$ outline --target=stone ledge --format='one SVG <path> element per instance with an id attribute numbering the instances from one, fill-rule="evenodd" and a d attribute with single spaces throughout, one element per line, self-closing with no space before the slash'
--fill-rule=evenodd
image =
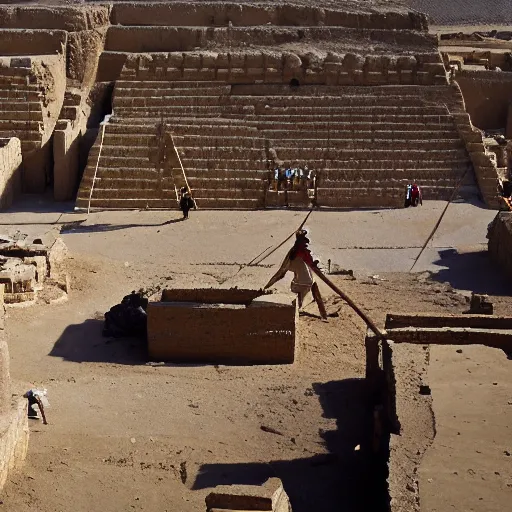
<path id="1" fill-rule="evenodd" d="M 26 457 L 28 448 L 29 434 L 27 410 L 27 399 L 18 396 L 14 401 L 10 411 L 0 417 L 0 490 L 3 488 L 9 475 L 18 470 L 22 465 Z"/>

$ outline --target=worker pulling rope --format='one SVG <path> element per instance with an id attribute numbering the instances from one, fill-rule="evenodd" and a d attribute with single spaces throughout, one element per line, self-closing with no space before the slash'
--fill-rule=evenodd
<path id="1" fill-rule="evenodd" d="M 299 308 L 303 305 L 303 301 L 308 292 L 311 292 L 320 312 L 321 316 L 325 321 L 327 316 L 324 304 L 318 286 L 314 281 L 312 274 L 317 276 L 349 305 L 381 341 L 386 339 L 386 332 L 378 328 L 376 324 L 355 302 L 352 298 L 328 279 L 318 267 L 318 261 L 314 261 L 308 248 L 309 240 L 306 232 L 303 228 L 312 211 L 311 210 L 297 230 L 262 258 L 259 256 L 253 259 L 251 265 L 259 264 L 281 247 L 294 235 L 296 236 L 295 244 L 287 254 L 279 269 L 266 285 L 265 289 L 269 288 L 283 277 L 289 271 L 294 273 L 291 290 L 298 295 Z"/>

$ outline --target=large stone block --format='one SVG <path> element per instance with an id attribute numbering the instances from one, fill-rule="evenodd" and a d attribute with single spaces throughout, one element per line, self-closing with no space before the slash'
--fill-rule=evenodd
<path id="1" fill-rule="evenodd" d="M 158 360 L 254 364 L 270 364 L 293 363 L 295 355 L 295 337 L 296 305 L 293 297 L 286 295 L 262 295 L 253 291 L 243 296 L 236 290 L 170 290 L 163 293 L 161 302 L 150 303 L 148 309 L 148 350 L 151 360 Z"/>
<path id="2" fill-rule="evenodd" d="M 26 399 L 21 397 L 14 401 L 8 411 L 0 415 L 0 454 L 3 454 L 0 458 L 0 490 L 3 488 L 8 476 L 19 469 L 25 460 L 28 448 L 29 434 L 27 409 L 28 405 Z"/>
<path id="3" fill-rule="evenodd" d="M 232 485 L 218 486 L 205 498 L 207 512 L 213 512 L 222 510 L 241 511 L 253 511 L 290 512 L 291 509 L 288 497 L 279 478 L 269 478 L 262 486 L 250 485 Z"/>

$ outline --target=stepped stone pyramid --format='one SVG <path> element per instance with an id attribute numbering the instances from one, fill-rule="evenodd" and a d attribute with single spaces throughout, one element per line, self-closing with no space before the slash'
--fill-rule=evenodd
<path id="1" fill-rule="evenodd" d="M 457 125 L 457 114 L 465 110 L 459 93 L 448 82 L 435 37 L 428 35 L 426 17 L 400 7 L 381 9 L 370 3 L 367 9 L 347 1 L 336 7 L 268 3 L 175 2 L 148 4 L 116 2 L 113 6 L 104 50 L 99 61 L 98 80 L 115 80 L 112 117 L 103 125 L 91 151 L 75 205 L 82 208 L 176 208 L 177 164 L 171 161 L 175 146 L 199 208 L 257 208 L 281 206 L 307 206 L 310 201 L 306 190 L 275 191 L 271 184 L 275 167 L 306 166 L 316 172 L 315 202 L 320 207 L 385 207 L 402 205 L 405 184 L 415 180 L 422 185 L 426 199 L 448 199 L 461 179 L 471 188 L 473 176 L 470 159 Z"/>

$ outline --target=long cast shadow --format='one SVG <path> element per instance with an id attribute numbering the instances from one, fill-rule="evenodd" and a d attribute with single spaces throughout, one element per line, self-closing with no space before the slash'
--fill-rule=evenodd
<path id="1" fill-rule="evenodd" d="M 447 249 L 439 252 L 441 258 L 433 263 L 443 268 L 431 275 L 431 279 L 441 282 L 447 282 L 455 289 L 472 291 L 476 293 L 503 296 L 511 295 L 511 282 L 501 270 L 490 258 L 487 250 L 460 253 L 455 249 Z"/>
<path id="2" fill-rule="evenodd" d="M 144 224 L 118 224 L 120 225 L 104 223 L 87 225 L 82 225 L 82 221 L 76 221 L 78 222 L 64 224 L 61 228 L 60 232 L 65 234 L 68 233 L 75 233 L 79 234 L 83 233 L 100 232 L 107 232 L 140 227 L 159 227 L 185 221 L 181 216 L 180 218 L 172 219 L 160 223 Z"/>
<path id="3" fill-rule="evenodd" d="M 68 361 L 81 362 L 102 362 L 133 365 L 144 364 L 147 360 L 147 346 L 145 341 L 134 338 L 106 338 L 102 336 L 103 320 L 89 319 L 81 324 L 69 325 L 55 343 L 49 355 L 55 357 L 60 357 Z"/>
<path id="4" fill-rule="evenodd" d="M 366 394 L 366 384 L 364 379 L 347 379 L 314 384 L 313 388 L 322 406 L 324 417 L 336 419 L 337 429 L 321 433 L 326 453 L 308 457 L 289 460 L 272 460 L 261 462 L 205 464 L 201 466 L 192 488 L 201 489 L 230 484 L 260 485 L 270 477 L 276 476 L 282 480 L 285 489 L 289 496 L 294 512 L 337 512 L 346 511 L 365 512 L 369 511 L 378 512 L 387 510 L 387 485 L 380 466 L 376 465 L 371 449 L 372 414 Z"/>

